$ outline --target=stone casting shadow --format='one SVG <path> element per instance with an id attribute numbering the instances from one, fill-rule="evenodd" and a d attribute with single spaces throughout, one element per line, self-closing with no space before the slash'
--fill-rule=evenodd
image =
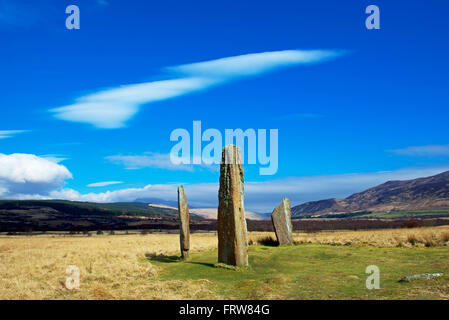
<path id="1" fill-rule="evenodd" d="M 189 261 L 189 259 L 183 260 L 180 256 L 176 256 L 174 255 L 170 256 L 162 254 L 146 253 L 145 256 L 148 260 L 153 261 L 155 261 L 163 263 L 169 263 L 184 262 L 186 263 L 200 265 L 208 267 L 215 268 L 215 266 L 213 263 L 197 262 Z"/>
<path id="2" fill-rule="evenodd" d="M 213 263 L 209 263 L 199 262 L 186 261 L 186 263 L 195 264 L 209 267 L 214 268 L 215 268 L 215 265 Z"/>

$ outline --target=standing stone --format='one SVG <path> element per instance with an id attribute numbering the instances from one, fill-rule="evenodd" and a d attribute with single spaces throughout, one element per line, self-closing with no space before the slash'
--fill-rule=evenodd
<path id="1" fill-rule="evenodd" d="M 291 211 L 291 205 L 289 200 L 284 197 L 280 205 L 275 208 L 272 213 L 271 217 L 274 228 L 279 245 L 286 244 L 292 244 L 293 242 L 292 234 Z"/>
<path id="2" fill-rule="evenodd" d="M 220 170 L 219 204 L 218 211 L 218 261 L 229 265 L 240 266 L 248 266 L 248 249 L 247 230 L 244 207 L 244 184 L 243 171 L 241 165 L 241 157 L 240 148 L 234 145 L 228 145 L 223 148 Z"/>
<path id="3" fill-rule="evenodd" d="M 190 245 L 190 239 L 189 216 L 189 211 L 185 194 L 183 186 L 178 186 L 178 207 L 180 222 L 180 241 L 181 257 L 184 258 L 188 257 L 189 253 Z"/>

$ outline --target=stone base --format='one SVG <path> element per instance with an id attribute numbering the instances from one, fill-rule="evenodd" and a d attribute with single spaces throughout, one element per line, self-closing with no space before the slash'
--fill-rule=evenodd
<path id="1" fill-rule="evenodd" d="M 189 250 L 185 250 L 181 251 L 181 259 L 187 259 L 189 256 Z"/>

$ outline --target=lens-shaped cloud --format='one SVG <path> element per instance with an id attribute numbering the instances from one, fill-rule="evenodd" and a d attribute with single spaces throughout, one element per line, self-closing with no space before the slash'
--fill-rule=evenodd
<path id="1" fill-rule="evenodd" d="M 245 78 L 256 76 L 279 69 L 304 64 L 309 64 L 323 62 L 342 55 L 344 51 L 330 50 L 287 50 L 283 51 L 267 52 L 228 57 L 214 60 L 171 67 L 165 69 L 171 79 L 150 82 L 127 85 L 102 90 L 77 98 L 73 104 L 56 108 L 50 110 L 57 118 L 68 121 L 89 123 L 99 128 L 108 129 L 119 128 L 125 126 L 126 122 L 136 114 L 143 105 L 165 100 L 208 89 L 212 87 Z"/>

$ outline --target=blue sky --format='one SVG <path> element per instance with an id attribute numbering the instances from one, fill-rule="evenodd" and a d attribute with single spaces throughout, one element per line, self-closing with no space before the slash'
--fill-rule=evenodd
<path id="1" fill-rule="evenodd" d="M 174 144 L 168 139 L 175 128 L 192 129 L 192 121 L 200 120 L 204 129 L 279 129 L 279 169 L 274 176 L 260 176 L 257 165 L 245 165 L 247 209 L 267 213 L 287 194 L 294 204 L 331 197 L 341 197 L 391 179 L 404 179 L 433 174 L 449 169 L 449 143 L 447 125 L 449 118 L 448 3 L 444 1 L 413 2 L 407 1 L 312 1 L 196 1 L 192 3 L 176 1 L 64 1 L 0 0 L 0 109 L 0 198 L 60 198 L 97 201 L 131 201 L 137 198 L 176 199 L 176 184 L 186 184 L 187 197 L 193 206 L 208 207 L 216 205 L 218 174 L 216 169 L 203 166 L 172 168 L 165 158 Z M 235 64 L 237 74 L 224 76 L 230 65 L 226 64 L 220 74 L 220 81 L 193 88 L 182 83 L 181 93 L 164 99 L 165 81 L 183 78 L 187 71 L 179 66 L 241 56 L 256 53 L 250 60 Z M 266 53 L 287 52 L 310 52 L 316 50 L 333 54 L 325 60 L 313 55 L 313 64 L 297 58 L 275 55 L 271 69 L 264 61 L 259 72 L 248 75 L 248 70 L 258 69 L 252 64 Z M 112 94 L 94 114 L 79 113 L 76 123 L 62 108 L 82 103 L 101 93 Z M 65 7 L 71 4 L 79 5 L 81 15 L 81 30 L 67 30 Z M 372 3 L 380 7 L 380 30 L 367 30 L 365 8 Z M 140 101 L 131 104 L 115 94 L 120 86 L 130 86 L 132 98 Z M 114 113 L 131 107 L 133 112 L 115 122 Z M 206 80 L 217 74 L 219 65 L 206 68 Z M 151 90 L 160 98 L 156 102 L 147 96 Z M 94 98 L 94 107 L 98 108 L 99 99 Z M 199 76 L 197 67 L 192 76 Z"/>

